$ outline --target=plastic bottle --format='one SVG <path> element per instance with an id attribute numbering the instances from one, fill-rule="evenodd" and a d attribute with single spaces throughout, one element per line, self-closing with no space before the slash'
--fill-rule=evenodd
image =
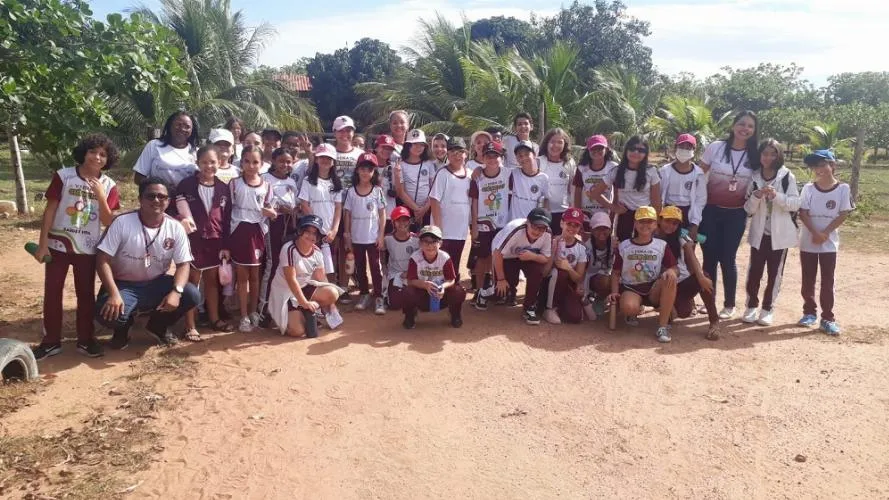
<path id="1" fill-rule="evenodd" d="M 696 239 L 697 243 L 702 244 L 706 242 L 707 238 L 708 237 L 704 234 L 698 233 Z M 687 229 L 681 229 L 681 234 L 683 237 L 687 237 L 689 233 Z"/>
<path id="2" fill-rule="evenodd" d="M 345 259 L 345 273 L 349 276 L 353 276 L 355 269 L 355 259 L 354 254 L 351 250 L 347 251 Z"/>
<path id="3" fill-rule="evenodd" d="M 433 294 L 429 294 L 430 299 L 429 308 L 430 312 L 436 312 L 440 311 L 441 305 L 441 300 L 439 296 Z M 439 295 L 441 294 L 442 290 L 442 286 L 436 283 L 438 290 Z"/>
<path id="4" fill-rule="evenodd" d="M 24 246 L 25 250 L 30 254 L 34 256 L 39 248 L 38 243 L 28 241 Z M 52 262 L 52 254 L 47 254 L 43 259 L 43 263 L 47 263 Z"/>

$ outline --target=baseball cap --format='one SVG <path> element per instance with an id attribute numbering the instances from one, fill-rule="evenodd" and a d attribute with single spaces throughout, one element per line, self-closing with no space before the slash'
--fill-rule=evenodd
<path id="1" fill-rule="evenodd" d="M 636 221 L 643 220 L 657 220 L 657 213 L 653 207 L 649 206 L 642 206 L 635 210 L 634 218 Z"/>
<path id="2" fill-rule="evenodd" d="M 697 142 L 695 137 L 692 134 L 684 133 L 678 136 L 675 142 L 675 146 L 685 143 L 689 144 L 695 147 Z"/>
<path id="3" fill-rule="evenodd" d="M 263 139 L 264 138 L 268 136 L 276 136 L 277 140 L 281 140 L 283 136 L 279 130 L 272 128 L 267 128 L 262 131 L 260 135 Z"/>
<path id="4" fill-rule="evenodd" d="M 525 148 L 533 152 L 534 150 L 534 145 L 531 141 L 525 140 L 523 141 L 519 141 L 514 148 L 514 153 L 517 153 L 519 149 L 524 148 Z"/>
<path id="5" fill-rule="evenodd" d="M 608 148 L 608 143 L 607 138 L 603 135 L 594 135 L 589 137 L 586 143 L 586 149 L 592 149 L 596 147 L 603 147 Z"/>
<path id="6" fill-rule="evenodd" d="M 420 129 L 413 129 L 407 133 L 405 140 L 406 143 L 426 143 L 426 138 L 425 133 Z"/>
<path id="7" fill-rule="evenodd" d="M 829 150 L 824 149 L 822 150 L 816 150 L 809 154 L 805 156 L 803 162 L 808 166 L 816 166 L 823 160 L 831 162 L 835 162 L 836 160 L 834 153 Z"/>
<path id="8" fill-rule="evenodd" d="M 356 162 L 356 168 L 362 166 L 369 165 L 373 167 L 378 167 L 379 163 L 375 154 L 367 152 L 359 156 Z"/>
<path id="9" fill-rule="evenodd" d="M 590 228 L 604 227 L 608 227 L 609 229 L 613 226 L 610 218 L 607 213 L 603 212 L 597 212 L 592 215 L 590 223 Z"/>
<path id="10" fill-rule="evenodd" d="M 419 232 L 419 237 L 421 238 L 426 235 L 430 235 L 440 240 L 442 239 L 442 234 L 441 229 L 436 226 L 432 225 L 428 225 L 422 227 Z"/>
<path id="11" fill-rule="evenodd" d="M 570 208 L 564 212 L 562 216 L 562 221 L 580 224 L 583 224 L 585 217 L 583 213 L 579 209 L 575 208 Z"/>
<path id="12" fill-rule="evenodd" d="M 490 153 L 498 154 L 498 156 L 504 156 L 504 151 L 503 147 L 501 143 L 493 142 L 489 142 L 491 143 L 486 144 L 483 151 L 484 156 Z"/>
<path id="13" fill-rule="evenodd" d="M 214 144 L 221 141 L 225 141 L 230 144 L 234 144 L 234 137 L 231 131 L 223 128 L 211 129 L 209 136 L 208 143 Z"/>
<path id="14" fill-rule="evenodd" d="M 528 222 L 535 225 L 543 225 L 548 226 L 552 223 L 552 218 L 551 213 L 547 210 L 543 208 L 538 207 L 531 210 L 527 217 Z"/>
<path id="15" fill-rule="evenodd" d="M 347 127 L 351 127 L 352 129 L 356 129 L 353 119 L 348 116 L 343 115 L 336 118 L 333 123 L 332 127 L 334 131 L 338 131 L 342 129 Z"/>
<path id="16" fill-rule="evenodd" d="M 403 217 L 411 218 L 411 214 L 410 210 L 406 207 L 402 206 L 398 206 L 391 212 L 390 216 L 390 220 L 396 220 Z"/>
<path id="17" fill-rule="evenodd" d="M 333 146 L 326 143 L 322 143 L 315 149 L 314 154 L 315 157 L 327 157 L 336 160 L 337 154 Z"/>
<path id="18" fill-rule="evenodd" d="M 683 215 L 681 210 L 675 206 L 670 205 L 663 207 L 660 213 L 660 217 L 666 219 L 673 219 L 677 220 L 681 222 L 683 219 Z"/>
<path id="19" fill-rule="evenodd" d="M 447 149 L 448 151 L 460 149 L 465 150 L 466 148 L 466 144 L 464 140 L 460 137 L 450 137 L 447 143 Z"/>
<path id="20" fill-rule="evenodd" d="M 375 143 L 376 147 L 389 147 L 395 149 L 396 145 L 394 138 L 388 135 L 381 135 L 376 138 Z"/>

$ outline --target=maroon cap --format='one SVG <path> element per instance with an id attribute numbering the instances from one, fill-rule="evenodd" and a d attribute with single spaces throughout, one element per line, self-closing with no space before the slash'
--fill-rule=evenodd
<path id="1" fill-rule="evenodd" d="M 589 137 L 586 143 L 586 149 L 592 149 L 596 147 L 603 147 L 608 148 L 608 143 L 607 138 L 603 135 L 594 135 Z"/>
<path id="2" fill-rule="evenodd" d="M 500 156 L 504 156 L 504 150 L 502 144 L 497 142 L 490 142 L 486 144 L 483 150 L 483 154 L 486 155 L 489 153 L 494 153 Z"/>
<path id="3" fill-rule="evenodd" d="M 393 148 L 394 149 L 396 148 L 396 144 L 393 137 L 386 135 L 379 135 L 376 139 L 375 143 L 376 147 L 380 147 L 380 146 Z"/>
<path id="4" fill-rule="evenodd" d="M 379 165 L 376 155 L 372 153 L 362 153 L 358 158 L 356 163 L 356 167 L 364 166 L 369 164 L 374 167 L 378 167 Z"/>
<path id="5" fill-rule="evenodd" d="M 585 217 L 583 213 L 579 209 L 575 208 L 570 208 L 564 212 L 562 216 L 562 220 L 566 222 L 571 222 L 579 224 L 583 224 Z"/>
<path id="6" fill-rule="evenodd" d="M 695 147 L 696 147 L 696 138 L 692 134 L 684 133 L 678 136 L 675 142 L 677 146 L 680 144 L 687 143 Z"/>

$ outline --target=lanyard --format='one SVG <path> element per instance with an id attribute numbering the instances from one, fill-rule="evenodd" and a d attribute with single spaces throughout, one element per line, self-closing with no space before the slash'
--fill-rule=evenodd
<path id="1" fill-rule="evenodd" d="M 732 177 L 734 180 L 737 176 L 738 171 L 740 167 L 743 163 L 747 155 L 747 151 L 745 150 L 739 160 L 737 165 L 734 160 L 734 155 L 730 153 L 730 160 L 732 167 Z"/>
<path id="2" fill-rule="evenodd" d="M 158 230 L 154 237 L 149 240 L 149 236 L 148 232 L 145 227 L 144 222 L 141 227 L 143 235 L 143 240 L 145 243 L 145 255 L 146 259 L 151 256 L 150 251 L 151 246 L 153 245 L 161 233 L 162 225 L 158 227 Z M 141 217 L 140 222 L 141 224 Z"/>

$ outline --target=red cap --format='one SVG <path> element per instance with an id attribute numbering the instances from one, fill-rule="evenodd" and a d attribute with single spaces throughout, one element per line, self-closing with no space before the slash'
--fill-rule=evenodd
<path id="1" fill-rule="evenodd" d="M 377 148 L 381 146 L 385 147 L 389 147 L 395 149 L 396 145 L 394 138 L 388 135 L 379 135 L 376 139 L 375 144 Z"/>
<path id="2" fill-rule="evenodd" d="M 565 222 L 570 222 L 580 224 L 582 225 L 585 219 L 584 215 L 582 211 L 576 208 L 570 208 L 564 212 L 561 219 Z"/>
<path id="3" fill-rule="evenodd" d="M 683 133 L 678 136 L 675 142 L 676 146 L 683 143 L 687 143 L 695 147 L 696 147 L 696 138 L 692 135 L 687 133 Z"/>
<path id="4" fill-rule="evenodd" d="M 591 149 L 595 147 L 603 147 L 608 148 L 608 143 L 607 138 L 603 135 L 594 135 L 589 137 L 586 143 L 586 149 Z"/>
<path id="5" fill-rule="evenodd" d="M 358 158 L 356 163 L 356 167 L 362 166 L 370 163 L 373 167 L 378 167 L 379 165 L 376 155 L 372 153 L 362 153 Z"/>
<path id="6" fill-rule="evenodd" d="M 497 142 L 490 142 L 486 144 L 483 150 L 483 154 L 486 155 L 489 153 L 494 153 L 500 156 L 504 156 L 504 149 L 502 144 Z"/>
<path id="7" fill-rule="evenodd" d="M 410 218 L 411 214 L 410 210 L 406 207 L 402 206 L 398 206 L 391 212 L 390 216 L 390 220 L 394 221 L 402 217 L 406 217 Z"/>

